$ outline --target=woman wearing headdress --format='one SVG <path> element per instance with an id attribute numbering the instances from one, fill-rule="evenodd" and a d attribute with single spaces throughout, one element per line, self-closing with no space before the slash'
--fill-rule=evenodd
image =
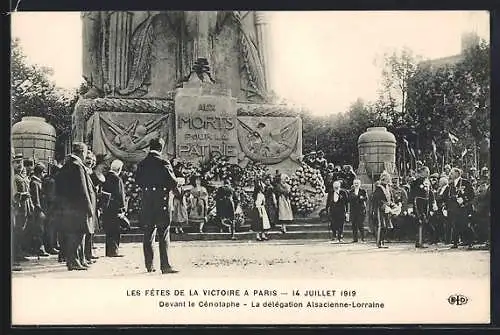
<path id="1" fill-rule="evenodd" d="M 278 180 L 275 188 L 275 192 L 277 197 L 278 211 L 278 219 L 281 225 L 281 232 L 286 234 L 286 224 L 293 221 L 293 215 L 290 198 L 291 188 L 289 184 L 289 177 L 285 174 L 281 174 Z"/>
<path id="2" fill-rule="evenodd" d="M 200 221 L 199 232 L 203 234 L 203 228 L 206 223 L 208 219 L 208 192 L 206 188 L 202 185 L 202 181 L 200 175 L 195 175 L 192 181 L 193 188 L 191 192 L 190 218 Z"/>
<path id="3" fill-rule="evenodd" d="M 264 184 L 259 180 L 255 182 L 253 195 L 254 205 L 254 211 L 255 215 L 252 221 L 252 230 L 256 233 L 256 237 L 257 241 L 269 240 L 265 232 L 270 229 L 271 225 L 266 211 L 265 206 L 266 201 L 264 193 Z"/>

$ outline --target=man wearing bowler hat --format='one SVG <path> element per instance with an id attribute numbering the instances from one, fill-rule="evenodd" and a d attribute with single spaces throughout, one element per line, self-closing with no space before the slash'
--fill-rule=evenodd
<path id="1" fill-rule="evenodd" d="M 179 272 L 171 267 L 168 256 L 168 249 L 170 241 L 170 226 L 171 220 L 170 215 L 169 196 L 170 192 L 178 193 L 178 183 L 172 167 L 169 161 L 161 157 L 161 153 L 164 147 L 165 143 L 163 139 L 152 139 L 149 146 L 150 150 L 145 159 L 138 164 L 135 176 L 136 181 L 142 190 L 142 204 L 140 214 L 140 218 L 141 224 L 144 230 L 143 247 L 146 268 L 148 272 L 155 272 L 153 263 L 154 255 L 153 247 L 154 237 L 154 232 L 158 229 L 160 256 L 160 266 L 163 274 Z"/>

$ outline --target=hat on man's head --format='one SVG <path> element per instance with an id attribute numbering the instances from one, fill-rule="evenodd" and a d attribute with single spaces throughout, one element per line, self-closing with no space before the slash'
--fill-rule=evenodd
<path id="1" fill-rule="evenodd" d="M 440 177 L 438 173 L 434 173 L 430 175 L 430 178 L 434 178 L 439 179 L 439 177 Z"/>
<path id="2" fill-rule="evenodd" d="M 13 160 L 16 161 L 23 160 L 23 155 L 22 153 L 18 153 L 13 156 Z"/>
<path id="3" fill-rule="evenodd" d="M 39 162 L 35 164 L 34 171 L 36 173 L 41 173 L 46 171 L 47 169 L 45 165 L 43 163 Z"/>

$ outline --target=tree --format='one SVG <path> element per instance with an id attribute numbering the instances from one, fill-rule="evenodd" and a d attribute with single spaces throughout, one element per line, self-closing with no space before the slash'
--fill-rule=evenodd
<path id="1" fill-rule="evenodd" d="M 421 57 L 415 55 L 411 49 L 405 47 L 400 50 L 385 54 L 381 63 L 382 75 L 382 83 L 378 99 L 375 105 L 378 112 L 387 125 L 397 125 L 407 122 L 407 115 L 408 85 L 410 80 L 417 70 Z"/>
<path id="2" fill-rule="evenodd" d="M 20 45 L 19 39 L 13 39 L 11 43 L 11 125 L 19 121 L 25 116 L 37 116 L 44 117 L 51 124 L 55 127 L 57 133 L 56 146 L 56 160 L 64 154 L 64 147 L 66 143 L 70 138 L 71 130 L 71 116 L 78 97 L 78 90 L 68 92 L 57 87 L 49 78 L 53 71 L 49 68 L 35 65 L 29 65 L 26 61 L 26 57 Z M 83 85 L 80 89 L 84 89 Z"/>
<path id="3" fill-rule="evenodd" d="M 408 120 L 419 135 L 416 145 L 426 152 L 431 151 L 432 141 L 436 143 L 440 152 L 444 154 L 448 132 L 455 134 L 461 139 L 454 147 L 453 153 L 456 163 L 460 155 L 466 148 L 472 152 L 478 147 L 483 138 L 488 138 L 490 124 L 489 115 L 490 81 L 489 46 L 483 41 L 480 45 L 466 50 L 458 62 L 440 66 L 432 66 L 428 63 L 422 63 L 410 79 L 408 85 Z"/>

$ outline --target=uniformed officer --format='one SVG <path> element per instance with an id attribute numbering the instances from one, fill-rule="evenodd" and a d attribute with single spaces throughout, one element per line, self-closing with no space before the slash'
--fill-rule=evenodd
<path id="1" fill-rule="evenodd" d="M 150 143 L 150 150 L 146 158 L 138 164 L 135 178 L 142 191 L 142 204 L 140 214 L 140 221 L 144 230 L 143 247 L 146 268 L 148 272 L 155 272 L 153 264 L 154 254 L 153 248 L 154 232 L 158 229 L 160 256 L 160 264 L 162 273 L 174 273 L 178 272 L 171 267 L 168 256 L 168 249 L 170 241 L 170 226 L 171 220 L 170 216 L 169 195 L 170 191 L 177 193 L 179 192 L 177 180 L 172 167 L 169 161 L 161 157 L 161 153 L 165 144 L 164 139 L 153 139 Z"/>
<path id="2" fill-rule="evenodd" d="M 418 177 L 413 183 L 411 189 L 411 195 L 410 197 L 413 205 L 413 209 L 417 220 L 418 230 L 416 245 L 415 243 L 416 248 L 424 248 L 423 242 L 424 229 L 430 228 L 429 223 L 430 216 L 435 214 L 433 213 L 438 210 L 431 184 L 429 178 L 429 169 L 424 166 L 417 171 Z"/>
<path id="3" fill-rule="evenodd" d="M 25 245 L 24 234 L 27 224 L 28 217 L 33 213 L 33 204 L 31 200 L 29 189 L 29 183 L 24 171 L 23 160 L 22 154 L 18 154 L 13 157 L 14 183 L 13 199 L 14 205 L 14 211 L 13 244 L 13 256 L 15 264 L 20 261 L 26 261 L 27 259 L 23 253 Z"/>

